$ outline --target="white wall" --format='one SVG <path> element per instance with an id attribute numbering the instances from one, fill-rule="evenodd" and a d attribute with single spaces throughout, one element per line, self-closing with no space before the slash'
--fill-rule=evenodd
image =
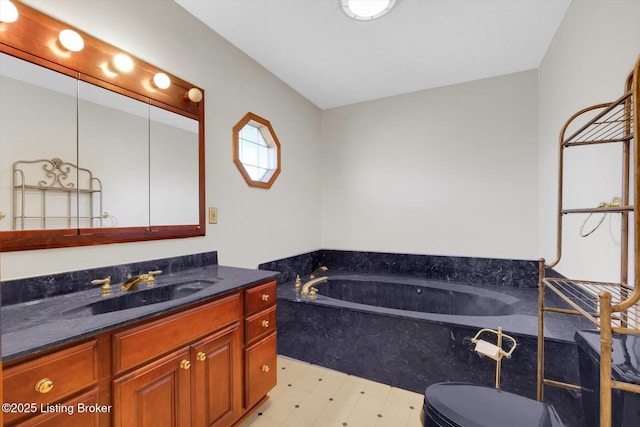
<path id="1" fill-rule="evenodd" d="M 0 254 L 2 280 L 218 249 L 221 264 L 254 267 L 260 262 L 321 248 L 392 251 L 448 255 L 530 259 L 555 257 L 555 210 L 558 131 L 567 117 L 584 106 L 617 98 L 621 94 L 623 82 L 640 50 L 640 2 L 633 0 L 574 0 L 539 70 L 410 94 L 320 112 L 316 107 L 169 0 L 142 2 L 123 0 L 27 0 L 29 4 L 85 30 L 206 89 L 207 205 L 220 207 L 220 224 L 207 226 L 207 237 Z M 282 144 L 282 173 L 270 191 L 248 187 L 231 161 L 231 128 L 248 110 L 270 119 Z M 610 260 L 617 259 L 616 242 L 603 227 L 590 243 L 606 253 L 578 253 L 583 258 L 564 259 L 558 270 L 565 274 L 583 277 L 616 275 Z M 613 194 L 584 191 L 577 196 L 596 202 L 609 199 Z M 581 243 L 574 223 L 567 239 L 570 244 Z"/>
<path id="2" fill-rule="evenodd" d="M 451 86 L 419 92 L 323 111 L 322 141 L 323 163 L 322 244 L 323 248 L 421 253 L 441 255 L 537 259 L 537 141 L 536 116 L 537 78 L 535 70 Z"/>
<path id="3" fill-rule="evenodd" d="M 625 81 L 640 52 L 640 2 L 636 0 L 619 0 L 599 1 L 575 0 L 571 5 L 539 69 L 538 115 L 539 119 L 540 219 L 540 252 L 549 262 L 556 258 L 556 233 L 558 140 L 561 127 L 570 116 L 582 108 L 599 103 L 613 101 L 623 94 Z M 599 229 L 587 238 L 580 237 L 579 232 L 586 215 L 568 216 L 564 231 L 563 255 L 556 270 L 570 277 L 615 281 L 619 279 L 619 234 L 612 231 L 619 222 L 619 216 L 610 215 Z M 566 203 L 584 207 L 596 206 L 602 201 L 610 201 L 613 196 L 620 195 L 620 175 L 611 169 L 620 165 L 619 148 L 611 146 L 593 150 L 581 150 L 580 154 L 573 154 L 574 149 L 564 152 L 574 158 L 580 157 L 579 161 L 567 166 L 582 164 L 582 169 L 571 168 L 565 184 Z"/>
<path id="4" fill-rule="evenodd" d="M 319 158 L 320 110 L 170 0 L 139 1 L 121 0 L 28 0 L 28 4 L 90 33 L 143 59 L 203 88 L 206 94 L 206 204 L 219 207 L 219 224 L 207 226 L 207 237 L 32 251 L 1 253 L 2 280 L 206 251 L 218 250 L 221 264 L 255 268 L 261 262 L 320 248 L 320 201 L 317 195 L 320 178 Z M 248 187 L 232 161 L 231 128 L 248 110 L 269 119 L 282 145 L 282 172 L 270 191 Z"/>

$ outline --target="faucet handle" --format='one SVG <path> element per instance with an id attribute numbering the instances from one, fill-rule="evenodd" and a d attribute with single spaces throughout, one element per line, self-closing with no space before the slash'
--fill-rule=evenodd
<path id="1" fill-rule="evenodd" d="M 104 279 L 96 279 L 91 281 L 91 284 L 95 284 L 94 285 L 98 284 L 102 285 L 101 288 L 101 296 L 107 296 L 110 294 L 110 290 L 111 276 L 109 276 Z"/>
<path id="2" fill-rule="evenodd" d="M 155 282 L 155 276 L 161 274 L 162 272 L 162 270 L 156 270 L 154 271 L 149 271 L 146 276 L 148 276 L 146 278 L 147 286 L 150 286 L 154 284 Z"/>
<path id="3" fill-rule="evenodd" d="M 297 291 L 301 286 L 302 284 L 301 280 L 300 275 L 297 275 L 295 280 L 294 287 Z"/>

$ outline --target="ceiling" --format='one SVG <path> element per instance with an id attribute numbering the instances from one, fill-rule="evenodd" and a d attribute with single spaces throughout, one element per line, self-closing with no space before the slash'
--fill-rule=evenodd
<path id="1" fill-rule="evenodd" d="M 325 109 L 421 90 L 533 69 L 539 66 L 571 0 L 397 0 L 395 7 L 386 15 L 374 21 L 355 21 L 344 13 L 338 0 L 174 0 L 180 5 L 320 108 Z"/>

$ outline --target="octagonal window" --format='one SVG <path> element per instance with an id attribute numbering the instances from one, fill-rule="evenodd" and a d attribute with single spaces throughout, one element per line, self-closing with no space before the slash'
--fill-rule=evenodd
<path id="1" fill-rule="evenodd" d="M 233 161 L 249 186 L 263 188 L 270 188 L 280 172 L 280 144 L 274 131 L 269 121 L 252 113 L 248 113 L 233 127 Z"/>

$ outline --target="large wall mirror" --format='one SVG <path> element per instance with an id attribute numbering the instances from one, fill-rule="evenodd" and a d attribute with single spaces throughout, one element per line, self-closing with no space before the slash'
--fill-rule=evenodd
<path id="1" fill-rule="evenodd" d="M 7 251 L 196 236 L 204 235 L 204 102 L 202 90 L 170 74 L 128 55 L 130 71 L 119 71 L 113 58 L 126 53 L 20 3 L 14 2 L 19 18 L 12 22 L 0 22 L 0 179 L 0 251 Z M 63 46 L 60 31 L 73 29 L 83 42 L 85 48 L 77 51 Z"/>

